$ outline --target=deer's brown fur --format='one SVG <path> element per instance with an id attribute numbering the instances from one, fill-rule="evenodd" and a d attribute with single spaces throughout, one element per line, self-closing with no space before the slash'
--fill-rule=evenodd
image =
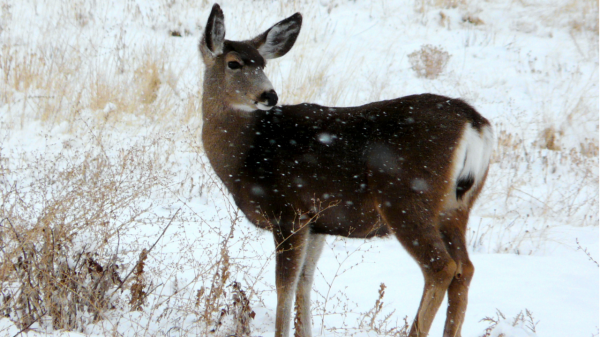
<path id="1" fill-rule="evenodd" d="M 467 304 L 468 289 L 474 270 L 467 253 L 465 234 L 470 210 L 485 181 L 491 148 L 491 128 L 489 122 L 464 101 L 431 94 L 415 95 L 353 107 L 335 108 L 309 104 L 275 106 L 276 94 L 263 72 L 266 58 L 282 57 L 293 46 L 300 29 L 301 17 L 298 13 L 279 23 L 254 39 L 243 42 L 226 41 L 222 10 L 215 3 L 200 46 L 206 69 L 204 81 L 202 138 L 207 157 L 215 171 L 233 197 L 237 205 L 254 225 L 273 231 L 276 248 L 276 283 L 278 298 L 275 336 L 289 336 L 292 304 L 296 299 L 296 334 L 310 337 L 310 291 L 316 262 L 322 248 L 324 234 L 360 238 L 395 235 L 423 270 L 425 283 L 422 301 L 410 332 L 410 336 L 426 336 L 443 297 L 448 293 L 449 301 L 444 336 L 459 336 Z"/>

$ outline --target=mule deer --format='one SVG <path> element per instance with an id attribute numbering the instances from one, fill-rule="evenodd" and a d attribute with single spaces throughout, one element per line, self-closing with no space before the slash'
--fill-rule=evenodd
<path id="1" fill-rule="evenodd" d="M 393 234 L 418 263 L 424 276 L 425 285 L 420 305 L 409 336 L 426 336 L 446 291 L 449 298 L 444 336 L 459 336 L 467 305 L 467 295 L 474 268 L 468 256 L 465 235 L 470 210 L 486 179 L 492 147 L 493 132 L 489 122 L 464 101 L 431 94 L 415 95 L 353 107 L 327 107 L 309 103 L 276 106 L 278 97 L 264 71 L 266 60 L 284 56 L 294 44 L 301 28 L 302 17 L 298 12 L 250 40 L 242 41 L 225 40 L 224 14 L 218 4 L 214 4 L 199 45 L 205 68 L 202 104 L 203 120 L 202 139 L 206 154 L 213 168 L 247 218 L 258 227 L 272 230 L 276 247 L 276 281 L 277 299 L 275 336 L 289 336 L 292 305 L 296 301 L 295 333 L 300 336 L 311 336 L 310 295 L 314 272 L 326 235 L 336 235 L 354 238 L 369 238 Z"/>

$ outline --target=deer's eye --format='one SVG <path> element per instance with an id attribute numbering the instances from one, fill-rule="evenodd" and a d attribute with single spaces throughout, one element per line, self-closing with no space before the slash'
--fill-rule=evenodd
<path id="1" fill-rule="evenodd" d="M 230 61 L 229 63 L 228 61 L 228 67 L 231 69 L 238 69 L 242 68 L 242 65 L 238 62 L 234 61 Z"/>

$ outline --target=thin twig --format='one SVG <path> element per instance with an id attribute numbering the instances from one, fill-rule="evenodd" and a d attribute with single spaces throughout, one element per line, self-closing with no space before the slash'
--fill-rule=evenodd
<path id="1" fill-rule="evenodd" d="M 587 255 L 589 260 L 590 260 L 598 266 L 596 267 L 600 267 L 600 264 L 592 257 L 590 252 L 586 249 L 588 248 L 583 248 L 579 242 L 577 237 L 576 239 L 576 242 L 578 246 L 577 249 L 582 251 Z"/>
<path id="2" fill-rule="evenodd" d="M 0 223 L 0 224 L 5 220 L 9 223 L 15 235 L 21 246 L 24 255 L 24 259 L 26 259 L 27 255 L 25 250 L 23 246 L 24 245 L 19 236 L 18 232 L 17 232 L 9 218 L 4 218 Z M 32 325 L 38 321 L 41 317 L 45 315 L 45 313 L 44 313 L 40 315 L 38 313 L 38 317 L 25 327 L 23 328 L 12 337 L 15 337 L 27 330 Z M 27 271 L 27 273 L 29 284 L 30 287 L 34 288 L 29 271 Z M 15 265 L 13 263 L 13 266 L 17 272 L 18 272 Z"/>
<path id="3" fill-rule="evenodd" d="M 23 260 L 25 264 L 27 259 L 27 254 L 24 247 L 24 242 L 22 242 L 20 237 L 14 226 L 10 220 L 11 219 L 5 218 L 5 220 L 7 220 L 15 234 L 16 237 L 20 244 L 22 252 L 23 252 Z M 29 284 L 31 287 L 35 289 L 35 288 L 31 279 L 31 274 L 28 270 L 27 273 Z"/>
<path id="4" fill-rule="evenodd" d="M 43 316 L 38 316 L 38 317 L 25 327 L 23 328 L 18 332 L 14 335 L 12 336 L 15 337 L 16 337 L 21 334 L 27 330 Z"/>
<path id="5" fill-rule="evenodd" d="M 147 250 L 146 255 L 148 255 L 160 240 L 172 223 L 174 219 L 178 213 L 181 209 L 180 207 L 175 213 L 161 234 L 152 246 Z M 130 271 L 126 276 L 121 282 L 119 286 L 111 293 L 111 296 L 120 289 L 122 288 L 122 287 L 133 272 L 136 268 L 139 263 L 139 261 L 135 264 Z"/>
<path id="6" fill-rule="evenodd" d="M 10 263 L 15 271 L 16 272 L 18 273 L 18 270 L 15 264 L 14 263 Z M 6 257 L 7 255 L 4 249 L 4 246 L 0 246 L 0 250 L 3 252 Z M 8 220 L 8 218 L 4 218 L 0 220 L 0 227 L 2 227 L 2 222 L 4 222 L 4 220 Z"/>

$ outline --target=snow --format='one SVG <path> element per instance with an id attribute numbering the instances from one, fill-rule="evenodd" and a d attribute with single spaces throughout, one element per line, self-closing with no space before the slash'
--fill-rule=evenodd
<path id="1" fill-rule="evenodd" d="M 504 315 L 489 336 L 598 336 L 599 316 L 598 145 L 598 3 L 583 0 L 525 1 L 480 0 L 458 1 L 455 7 L 435 6 L 443 1 L 349 1 L 289 2 L 221 0 L 228 40 L 245 40 L 298 11 L 303 15 L 302 29 L 295 46 L 283 57 L 269 62 L 265 70 L 283 105 L 308 101 L 329 106 L 348 106 L 424 92 L 463 98 L 493 123 L 496 149 L 486 184 L 471 217 L 467 237 L 475 269 L 462 336 L 482 336 L 491 324 L 484 317 L 498 318 L 497 310 Z M 122 229 L 120 247 L 93 241 L 96 232 L 85 232 L 73 242 L 74 250 L 90 252 L 104 247 L 109 252 L 123 251 L 119 262 L 127 272 L 136 262 L 141 248 L 149 248 L 164 233 L 147 260 L 147 278 L 156 287 L 143 312 L 129 311 L 126 301 L 98 322 L 87 321 L 83 332 L 53 331 L 48 319 L 34 324 L 23 336 L 99 336 L 114 332 L 124 335 L 188 335 L 206 332 L 193 308 L 197 291 L 215 284 L 215 261 L 223 258 L 221 246 L 227 244 L 231 266 L 225 288 L 236 279 L 251 296 L 253 336 L 273 336 L 276 301 L 272 237 L 244 219 L 213 174 L 200 146 L 200 114 L 203 68 L 197 44 L 213 4 L 199 1 L 79 1 L 73 2 L 25 0 L 2 5 L 0 19 L 0 61 L 0 169 L 7 172 L 0 184 L 30 188 L 46 166 L 35 164 L 42 158 L 52 172 L 85 162 L 86 158 L 109 158 L 93 162 L 89 169 L 112 163 L 111 174 L 118 177 L 117 163 L 126 163 L 127 154 L 139 153 L 141 165 L 126 166 L 132 177 L 143 177 L 144 170 L 157 169 L 164 180 L 149 197 L 140 197 L 110 220 L 114 226 L 141 208 L 149 210 L 133 227 Z M 374 307 L 381 282 L 386 286 L 383 311 L 375 320 L 385 327 L 401 326 L 406 315 L 411 324 L 422 294 L 423 283 L 420 269 L 395 239 L 353 240 L 329 237 L 320 260 L 313 289 L 313 334 L 317 336 L 374 336 L 386 334 L 359 326 L 364 314 Z M 444 49 L 451 57 L 437 79 L 420 78 L 412 68 L 407 55 L 428 44 Z M 0 318 L 0 335 L 13 336 L 20 331 L 13 321 Z M 444 301 L 429 335 L 441 336 L 445 317 Z M 513 319 L 527 309 L 532 313 L 536 327 Z M 152 76 L 148 64 L 157 64 L 159 84 L 152 97 Z M 26 218 L 46 206 L 32 197 Z M 11 58 L 32 66 L 8 70 Z M 330 145 L 338 135 L 321 134 L 318 140 Z M 227 335 L 227 320 L 216 335 Z M 48 182 L 48 195 L 54 193 L 52 182 Z"/>

